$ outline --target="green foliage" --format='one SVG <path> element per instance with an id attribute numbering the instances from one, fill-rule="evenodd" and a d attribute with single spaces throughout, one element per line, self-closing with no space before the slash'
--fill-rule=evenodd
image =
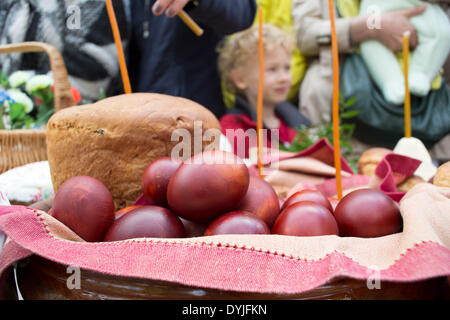
<path id="1" fill-rule="evenodd" d="M 10 105 L 10 109 L 9 113 L 11 124 L 12 129 L 19 129 L 24 128 L 29 129 L 34 121 L 34 118 L 26 114 L 24 105 L 16 102 Z"/>
<path id="2" fill-rule="evenodd" d="M 8 77 L 4 72 L 0 70 L 0 87 L 7 88 L 9 85 Z"/>
<path id="3" fill-rule="evenodd" d="M 105 90 L 102 88 L 100 88 L 99 92 L 99 96 L 98 100 L 102 100 L 106 98 L 107 96 Z"/>
<path id="4" fill-rule="evenodd" d="M 46 124 L 51 116 L 53 115 L 54 111 L 54 95 L 49 86 L 48 88 L 37 90 L 32 92 L 32 95 L 36 97 L 41 100 L 39 107 L 37 108 L 36 121 L 36 126 L 42 126 Z"/>
<path id="5" fill-rule="evenodd" d="M 326 138 L 332 146 L 334 144 L 333 137 L 333 126 L 331 121 L 327 123 L 322 119 L 321 124 L 313 126 L 302 126 L 295 129 L 299 132 L 288 148 L 280 145 L 280 149 L 284 151 L 297 152 L 307 149 L 313 145 L 322 138 Z M 357 160 L 352 158 L 353 150 L 350 141 L 355 129 L 355 124 L 345 122 L 347 123 L 340 123 L 340 143 L 342 156 L 354 167 Z M 340 119 L 348 120 L 354 118 L 359 112 L 355 110 L 350 110 L 356 101 L 356 97 L 353 97 L 346 101 L 340 96 L 339 101 L 339 113 Z"/>

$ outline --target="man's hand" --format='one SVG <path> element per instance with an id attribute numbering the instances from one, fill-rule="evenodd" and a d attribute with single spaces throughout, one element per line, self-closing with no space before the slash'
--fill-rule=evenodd
<path id="1" fill-rule="evenodd" d="M 157 0 L 155 4 L 153 6 L 152 10 L 155 15 L 160 15 L 164 13 L 169 17 L 173 17 L 179 13 L 185 6 L 190 0 Z"/>
<path id="2" fill-rule="evenodd" d="M 414 49 L 418 43 L 417 33 L 415 29 L 409 21 L 411 17 L 421 14 L 425 11 L 427 5 L 416 7 L 411 9 L 394 11 L 382 14 L 381 19 L 381 29 L 375 29 L 375 38 L 382 43 L 392 51 L 397 52 L 402 51 L 403 45 L 403 36 L 404 32 L 409 31 L 410 33 L 409 41 L 411 49 Z"/>

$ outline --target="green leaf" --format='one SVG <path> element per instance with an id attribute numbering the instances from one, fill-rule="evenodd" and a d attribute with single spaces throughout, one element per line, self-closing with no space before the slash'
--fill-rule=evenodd
<path id="1" fill-rule="evenodd" d="M 30 129 L 32 124 L 34 123 L 35 119 L 32 117 L 27 115 L 24 120 L 24 124 L 27 129 Z"/>
<path id="2" fill-rule="evenodd" d="M 3 118 L 4 108 L 0 106 L 0 130 L 4 130 L 6 128 L 4 123 Z"/>
<path id="3" fill-rule="evenodd" d="M 55 110 L 51 109 L 44 112 L 40 112 L 38 113 L 38 117 L 36 121 L 36 124 L 39 126 L 45 125 L 48 121 L 51 116 L 53 115 L 54 111 Z M 39 111 L 41 111 L 40 109 Z"/>
<path id="4" fill-rule="evenodd" d="M 9 113 L 11 122 L 13 122 L 24 116 L 25 116 L 25 106 L 17 102 L 11 105 L 10 104 L 10 109 Z"/>
<path id="5" fill-rule="evenodd" d="M 357 100 L 357 97 L 353 97 L 351 98 L 344 103 L 345 108 L 346 107 L 349 107 L 353 105 Z"/>
<path id="6" fill-rule="evenodd" d="M 0 86 L 4 88 L 4 89 L 8 89 L 10 88 L 10 84 L 9 83 L 8 77 L 4 72 L 0 70 Z"/>
<path id="7" fill-rule="evenodd" d="M 107 97 L 104 89 L 102 88 L 100 88 L 99 91 L 99 96 L 98 100 L 102 100 L 106 98 Z"/>
<path id="8" fill-rule="evenodd" d="M 349 111 L 345 112 L 340 115 L 342 117 L 340 118 L 346 119 L 350 119 L 356 117 L 359 113 L 359 111 L 355 110 L 351 111 Z"/>

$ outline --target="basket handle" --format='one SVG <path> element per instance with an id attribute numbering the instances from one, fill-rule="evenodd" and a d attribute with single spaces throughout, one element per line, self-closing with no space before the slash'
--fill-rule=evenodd
<path id="1" fill-rule="evenodd" d="M 67 70 L 61 54 L 55 46 L 40 42 L 22 42 L 24 43 L 1 45 L 0 48 L 0 54 L 4 53 L 23 52 L 21 53 L 32 52 L 46 52 L 50 60 L 50 64 L 54 79 L 54 106 L 55 112 L 67 107 L 74 106 L 75 102 L 71 90 L 71 86 L 69 82 Z"/>

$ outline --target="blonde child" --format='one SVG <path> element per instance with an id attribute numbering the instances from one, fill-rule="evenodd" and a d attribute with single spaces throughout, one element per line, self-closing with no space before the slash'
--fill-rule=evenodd
<path id="1" fill-rule="evenodd" d="M 260 74 L 258 52 L 259 34 L 258 27 L 253 27 L 234 35 L 218 49 L 219 53 L 219 70 L 229 90 L 236 94 L 235 108 L 229 110 L 227 114 L 220 118 L 223 133 L 229 137 L 235 153 L 241 157 L 248 158 L 248 149 L 254 146 L 256 139 L 249 138 L 249 129 L 256 129 L 256 116 L 259 80 Z M 297 134 L 294 128 L 304 125 L 310 125 L 309 120 L 304 117 L 293 104 L 286 100 L 290 89 L 292 80 L 291 69 L 291 59 L 295 45 L 295 39 L 292 35 L 270 24 L 264 24 L 263 29 L 264 59 L 263 121 L 265 129 L 279 129 L 279 144 L 289 144 Z M 245 144 L 245 154 L 238 154 L 239 147 Z M 268 135 L 266 147 L 270 147 L 271 139 Z"/>

